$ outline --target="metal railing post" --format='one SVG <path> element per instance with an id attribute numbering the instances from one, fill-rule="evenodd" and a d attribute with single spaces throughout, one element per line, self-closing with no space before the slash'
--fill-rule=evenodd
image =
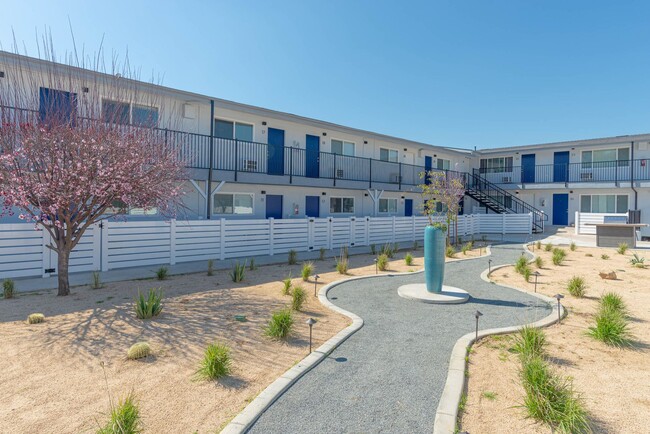
<path id="1" fill-rule="evenodd" d="M 402 164 L 400 161 L 398 164 L 398 187 L 401 191 L 402 179 Z"/>
<path id="2" fill-rule="evenodd" d="M 207 219 L 211 219 L 212 185 L 214 158 L 214 113 L 215 109 L 214 104 L 214 100 L 210 100 L 210 134 L 209 163 L 209 168 L 207 184 L 207 200 L 206 202 L 207 206 L 206 215 Z"/>
<path id="3" fill-rule="evenodd" d="M 238 141 L 235 137 L 234 144 L 234 153 L 235 157 L 234 166 L 234 180 L 237 181 L 238 179 L 238 171 L 239 151 Z"/>
<path id="4" fill-rule="evenodd" d="M 333 169 L 334 167 L 333 180 L 333 186 L 336 186 L 336 181 L 337 175 L 336 166 L 337 154 L 333 154 L 334 160 Z"/>
<path id="5" fill-rule="evenodd" d="M 371 157 L 369 160 L 369 188 L 372 188 L 372 163 L 373 159 Z"/>
<path id="6" fill-rule="evenodd" d="M 291 147 L 290 150 L 289 164 L 289 168 L 290 184 L 292 184 L 293 170 L 293 159 L 294 149 L 296 148 Z"/>

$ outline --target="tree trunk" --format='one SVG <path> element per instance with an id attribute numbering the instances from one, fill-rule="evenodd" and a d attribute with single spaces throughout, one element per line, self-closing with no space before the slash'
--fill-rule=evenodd
<path id="1" fill-rule="evenodd" d="M 58 276 L 58 296 L 66 296 L 70 294 L 69 276 L 68 272 L 69 264 L 69 258 L 70 252 L 66 249 L 59 249 L 58 256 L 58 270 L 57 268 Z"/>

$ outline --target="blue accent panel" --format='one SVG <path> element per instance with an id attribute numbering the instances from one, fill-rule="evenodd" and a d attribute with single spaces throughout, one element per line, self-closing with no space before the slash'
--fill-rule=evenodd
<path id="1" fill-rule="evenodd" d="M 405 211 L 404 215 L 408 217 L 413 215 L 413 199 L 405 199 Z"/>
<path id="2" fill-rule="evenodd" d="M 48 121 L 68 123 L 73 123 L 76 116 L 77 106 L 77 95 L 74 93 L 41 87 L 39 90 L 39 115 L 41 121 Z"/>
<path id="3" fill-rule="evenodd" d="M 432 226 L 426 226 L 424 236 L 424 262 L 426 286 L 428 292 L 437 293 L 441 293 L 444 277 L 445 259 L 446 237 L 445 232 Z"/>
<path id="4" fill-rule="evenodd" d="M 535 183 L 535 154 L 526 154 L 522 156 L 522 170 L 521 179 L 522 183 Z"/>
<path id="5" fill-rule="evenodd" d="M 432 157 L 428 156 L 425 156 L 425 184 L 430 184 L 430 180 L 428 176 L 429 171 L 433 170 L 432 169 L 433 164 L 432 163 Z"/>
<path id="6" fill-rule="evenodd" d="M 282 213 L 283 195 L 266 195 L 266 218 L 282 219 Z"/>
<path id="7" fill-rule="evenodd" d="M 553 194 L 553 225 L 568 225 L 568 202 L 569 204 L 568 194 Z"/>
<path id="8" fill-rule="evenodd" d="M 554 152 L 554 163 L 553 178 L 553 182 L 568 182 L 569 155 L 569 151 L 562 152 Z"/>
<path id="9" fill-rule="evenodd" d="M 306 216 L 318 218 L 319 216 L 319 212 L 320 196 L 306 196 L 305 212 Z"/>
<path id="10" fill-rule="evenodd" d="M 320 139 L 318 136 L 308 135 L 306 137 L 306 151 L 305 155 L 306 160 L 305 165 L 306 171 L 305 176 L 313 178 L 319 178 L 319 173 Z"/>
<path id="11" fill-rule="evenodd" d="M 285 132 L 283 130 L 272 128 L 268 128 L 268 155 L 267 159 L 268 165 L 267 173 L 271 175 L 284 175 L 284 138 Z"/>

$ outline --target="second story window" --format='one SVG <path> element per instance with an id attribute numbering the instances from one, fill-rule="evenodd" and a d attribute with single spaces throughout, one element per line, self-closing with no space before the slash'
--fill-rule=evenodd
<path id="1" fill-rule="evenodd" d="M 331 141 L 331 152 L 335 154 L 349 156 L 355 156 L 355 143 L 341 140 L 333 139 Z"/>
<path id="2" fill-rule="evenodd" d="M 132 109 L 132 124 L 137 126 L 154 127 L 158 126 L 158 109 L 154 107 L 133 104 Z"/>
<path id="3" fill-rule="evenodd" d="M 398 162 L 399 154 L 397 150 L 388 149 L 384 148 L 380 148 L 380 160 L 383 161 L 394 162 Z"/>
<path id="4" fill-rule="evenodd" d="M 581 158 L 582 163 L 581 165 L 583 169 L 610 167 L 616 165 L 619 167 L 624 167 L 629 165 L 630 152 L 629 148 L 619 148 L 617 149 L 605 149 L 589 151 L 582 151 Z"/>
<path id="5" fill-rule="evenodd" d="M 488 158 L 480 160 L 480 173 L 496 173 L 513 172 L 513 157 L 496 157 L 494 158 Z"/>
<path id="6" fill-rule="evenodd" d="M 234 139 L 251 142 L 253 141 L 253 125 L 244 123 L 219 119 L 215 119 L 215 126 L 214 133 L 215 137 L 227 139 Z"/>
<path id="7" fill-rule="evenodd" d="M 159 115 L 158 108 L 156 107 L 135 104 L 107 99 L 102 99 L 102 120 L 105 122 L 123 125 L 127 125 L 131 124 L 136 126 L 147 127 L 155 127 L 158 125 Z"/>
<path id="8" fill-rule="evenodd" d="M 439 158 L 437 160 L 437 169 L 442 170 L 449 170 L 450 168 L 450 160 Z"/>

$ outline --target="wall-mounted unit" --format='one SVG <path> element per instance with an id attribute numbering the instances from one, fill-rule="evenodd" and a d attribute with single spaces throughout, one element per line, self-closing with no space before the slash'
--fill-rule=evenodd
<path id="1" fill-rule="evenodd" d="M 187 119 L 195 119 L 197 116 L 197 108 L 195 105 L 189 104 L 184 104 L 183 107 L 183 117 Z"/>
<path id="2" fill-rule="evenodd" d="M 337 169 L 336 172 L 336 178 L 343 178 L 344 176 L 344 170 L 342 169 Z"/>
<path id="3" fill-rule="evenodd" d="M 593 178 L 593 173 L 589 172 L 584 172 L 580 174 L 581 181 L 582 180 L 592 180 Z"/>
<path id="4" fill-rule="evenodd" d="M 256 160 L 252 160 L 244 159 L 242 162 L 242 171 L 249 171 L 253 172 L 257 171 L 258 165 Z"/>
<path id="5" fill-rule="evenodd" d="M 506 176 L 502 177 L 502 183 L 512 183 L 512 177 L 510 176 Z"/>

